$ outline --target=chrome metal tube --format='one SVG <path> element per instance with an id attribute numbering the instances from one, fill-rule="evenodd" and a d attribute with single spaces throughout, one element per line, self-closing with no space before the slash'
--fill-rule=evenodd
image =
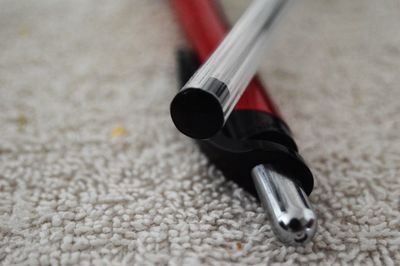
<path id="1" fill-rule="evenodd" d="M 315 234 L 317 226 L 317 217 L 311 206 L 307 196 L 302 189 L 289 178 L 281 174 L 268 165 L 259 165 L 252 169 L 253 180 L 260 200 L 270 219 L 271 225 L 275 233 L 282 242 L 294 245 L 303 244 L 309 242 Z"/>
<path id="2" fill-rule="evenodd" d="M 259 64 L 264 45 L 270 38 L 271 31 L 279 14 L 290 0 L 254 0 L 220 45 L 210 57 L 191 78 L 174 99 L 171 104 L 171 114 L 174 122 L 178 129 L 188 136 L 202 139 L 211 137 L 222 128 L 234 107 L 255 73 Z"/>

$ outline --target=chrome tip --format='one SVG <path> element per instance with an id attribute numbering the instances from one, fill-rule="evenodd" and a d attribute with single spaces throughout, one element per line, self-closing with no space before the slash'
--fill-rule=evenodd
<path id="1" fill-rule="evenodd" d="M 289 178 L 282 175 L 267 165 L 257 165 L 252 171 L 252 175 L 260 200 L 266 211 L 271 221 L 271 225 L 278 238 L 283 242 L 290 245 L 295 245 L 306 244 L 312 239 L 316 232 L 317 228 L 317 217 L 311 206 L 307 196 L 302 189 Z"/>
<path id="2" fill-rule="evenodd" d="M 312 239 L 316 232 L 317 226 L 317 218 L 313 210 L 307 209 L 298 209 L 284 214 L 276 218 L 276 223 L 274 226 L 274 230 L 277 235 L 283 242 L 294 245 L 299 244 L 303 244 L 308 243 Z"/>

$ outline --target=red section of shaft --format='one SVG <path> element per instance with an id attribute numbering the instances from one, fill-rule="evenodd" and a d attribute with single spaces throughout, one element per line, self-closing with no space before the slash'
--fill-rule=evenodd
<path id="1" fill-rule="evenodd" d="M 220 11 L 216 0 L 171 0 L 172 5 L 177 15 L 177 17 L 187 37 L 203 64 L 211 54 L 217 47 L 229 30 L 228 24 Z M 269 97 L 261 82 L 256 75 L 250 83 L 235 107 L 235 110 L 252 110 L 263 111 L 279 117 L 280 115 L 278 110 Z"/>

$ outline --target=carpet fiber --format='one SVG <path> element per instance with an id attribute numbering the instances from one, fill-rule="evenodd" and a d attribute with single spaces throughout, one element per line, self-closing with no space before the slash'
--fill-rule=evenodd
<path id="1" fill-rule="evenodd" d="M 400 265 L 400 88 L 400 3 L 394 0 L 377 1 L 373 0 L 301 1 L 281 26 L 260 70 L 261 74 L 295 135 L 301 151 L 315 173 L 316 183 L 311 200 L 319 216 L 319 230 L 313 242 L 303 247 L 286 247 L 276 240 L 261 207 L 253 198 L 231 182 L 227 182 L 218 170 L 207 162 L 194 143 L 177 132 L 169 118 L 168 105 L 176 91 L 174 49 L 185 43 L 167 1 L 143 0 L 128 1 L 82 0 L 60 1 L 0 0 L 0 260 L 3 265 L 88 265 L 124 265 L 273 264 L 319 264 Z M 231 17 L 237 17 L 249 1 L 225 1 L 225 6 Z"/>

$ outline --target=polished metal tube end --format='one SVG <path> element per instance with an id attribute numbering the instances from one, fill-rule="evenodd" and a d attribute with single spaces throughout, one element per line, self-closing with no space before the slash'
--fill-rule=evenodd
<path id="1" fill-rule="evenodd" d="M 277 172 L 271 167 L 267 165 L 258 165 L 252 169 L 252 177 L 261 202 L 267 212 L 270 219 L 273 230 L 279 239 L 286 244 L 295 245 L 304 244 L 310 241 L 315 234 L 317 227 L 317 217 L 311 206 L 307 196 L 302 189 L 289 178 Z"/>
<path id="2" fill-rule="evenodd" d="M 184 134 L 192 138 L 199 139 L 207 139 L 218 133 L 224 125 L 225 121 L 223 106 L 224 103 L 229 96 L 229 91 L 226 84 L 214 78 L 209 78 L 201 88 L 197 88 L 185 87 L 176 95 L 171 103 L 170 108 L 171 117 L 176 127 Z"/>

